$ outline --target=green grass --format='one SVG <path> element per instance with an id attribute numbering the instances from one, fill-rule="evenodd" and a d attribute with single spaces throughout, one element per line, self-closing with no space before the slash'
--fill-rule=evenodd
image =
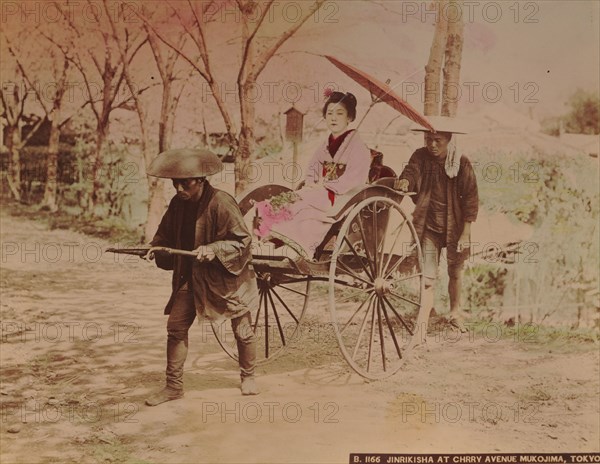
<path id="1" fill-rule="evenodd" d="M 524 346 L 538 347 L 542 346 L 559 350 L 576 351 L 580 349 L 587 350 L 593 345 L 600 342 L 600 331 L 591 328 L 581 329 L 573 329 L 566 327 L 555 327 L 533 324 L 516 324 L 513 326 L 509 326 L 503 323 L 480 320 L 468 321 L 467 325 L 475 337 L 481 337 L 489 340 L 494 339 L 513 340 Z"/>
<path id="2" fill-rule="evenodd" d="M 45 225 L 51 230 L 70 230 L 82 233 L 91 236 L 110 240 L 115 242 L 124 243 L 140 243 L 141 239 L 140 231 L 118 218 L 103 218 L 82 214 L 74 214 L 61 210 L 54 213 L 34 205 L 27 205 L 3 198 L 2 203 L 6 210 L 11 216 L 24 218 L 39 222 Z"/>

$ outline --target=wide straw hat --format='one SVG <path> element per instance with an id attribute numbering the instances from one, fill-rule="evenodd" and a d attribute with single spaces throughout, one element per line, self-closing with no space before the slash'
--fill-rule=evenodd
<path id="1" fill-rule="evenodd" d="M 223 169 L 223 164 L 216 154 L 206 149 L 185 148 L 181 149 L 173 149 L 162 152 L 151 162 L 147 170 L 148 175 L 161 178 L 181 179 L 205 177 L 218 173 Z"/>
<path id="2" fill-rule="evenodd" d="M 435 132 L 444 132 L 458 134 L 467 134 L 468 132 L 467 126 L 465 122 L 459 119 L 445 116 L 426 116 L 427 119 L 431 124 L 435 130 Z M 430 130 L 424 127 L 420 126 L 415 126 L 410 130 L 414 131 L 431 132 Z"/>

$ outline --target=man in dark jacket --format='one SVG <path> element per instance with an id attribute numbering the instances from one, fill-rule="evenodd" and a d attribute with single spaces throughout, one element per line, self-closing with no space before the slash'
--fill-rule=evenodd
<path id="1" fill-rule="evenodd" d="M 216 155 L 206 150 L 188 149 L 176 149 L 161 153 L 150 165 L 148 174 L 156 177 L 171 178 L 177 193 L 172 199 L 150 245 L 194 251 L 196 258 L 155 252 L 155 257 L 158 267 L 173 271 L 172 282 L 172 295 L 164 310 L 169 316 L 167 323 L 167 353 L 166 386 L 145 401 L 151 406 L 183 397 L 183 369 L 188 349 L 188 332 L 197 314 L 210 320 L 216 320 L 225 317 L 230 319 L 238 348 L 241 373 L 241 390 L 244 395 L 258 394 L 254 373 L 256 355 L 255 338 L 251 325 L 250 308 L 256 305 L 258 296 L 255 276 L 249 265 L 251 258 L 251 237 L 235 200 L 228 194 L 211 186 L 205 177 L 221 171 L 222 164 Z"/>
<path id="2" fill-rule="evenodd" d="M 450 322 L 462 332 L 466 331 L 463 321 L 464 317 L 461 308 L 460 295 L 464 262 L 469 256 L 471 237 L 471 223 L 476 220 L 478 212 L 478 193 L 475 175 L 470 161 L 464 156 L 459 155 L 453 142 L 453 134 L 464 133 L 453 119 L 444 117 L 428 117 L 437 132 L 427 132 L 424 128 L 426 146 L 415 151 L 394 186 L 399 190 L 417 192 L 413 199 L 415 206 L 413 217 L 413 223 L 420 241 L 424 259 L 425 292 L 424 297 L 425 312 L 427 316 L 433 305 L 433 285 L 437 276 L 441 248 L 447 248 L 447 261 L 449 278 L 448 291 L 450 299 Z"/>

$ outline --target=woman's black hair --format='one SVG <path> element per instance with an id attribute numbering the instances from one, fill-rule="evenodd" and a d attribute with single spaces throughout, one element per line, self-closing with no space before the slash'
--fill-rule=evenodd
<path id="1" fill-rule="evenodd" d="M 335 91 L 328 98 L 328 99 L 324 105 L 323 110 L 323 117 L 325 117 L 327 111 L 328 105 L 334 103 L 338 103 L 342 105 L 346 110 L 351 121 L 354 121 L 356 117 L 356 110 L 357 102 L 356 98 L 353 94 L 349 93 L 344 93 Z"/>

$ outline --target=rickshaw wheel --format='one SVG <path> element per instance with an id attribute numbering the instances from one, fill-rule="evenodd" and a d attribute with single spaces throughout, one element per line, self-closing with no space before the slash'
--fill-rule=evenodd
<path id="1" fill-rule="evenodd" d="M 310 281 L 305 280 L 297 282 L 290 278 L 280 280 L 279 276 L 274 276 L 267 273 L 257 272 L 257 281 L 259 297 L 258 309 L 251 311 L 252 327 L 255 333 L 257 349 L 257 365 L 264 364 L 274 359 L 284 352 L 291 343 L 297 339 L 301 322 L 307 306 L 310 292 Z M 211 326 L 219 344 L 230 357 L 235 360 L 239 359 L 235 338 L 229 321 L 224 321 L 220 323 L 211 322 Z"/>
<path id="2" fill-rule="evenodd" d="M 412 223 L 395 200 L 379 196 L 364 199 L 354 207 L 344 221 L 337 237 L 331 260 L 329 276 L 329 305 L 333 326 L 342 354 L 352 369 L 365 378 L 374 379 L 385 378 L 397 372 L 407 358 L 413 346 L 425 336 L 427 321 L 423 309 L 424 281 L 422 271 L 423 263 L 419 241 Z"/>
<path id="3" fill-rule="evenodd" d="M 255 332 L 257 349 L 257 365 L 265 364 L 282 354 L 287 348 L 299 335 L 299 330 L 302 319 L 308 304 L 310 289 L 310 279 L 275 274 L 255 270 L 259 297 L 257 307 L 251 310 L 252 326 Z M 242 195 L 238 201 L 242 213 L 248 222 L 252 222 L 248 216 L 252 214 L 251 206 L 254 202 L 261 201 L 281 192 L 291 191 L 288 187 L 276 185 L 269 185 L 260 187 Z M 211 328 L 221 348 L 234 360 L 239 360 L 236 341 L 229 321 L 211 322 Z"/>

